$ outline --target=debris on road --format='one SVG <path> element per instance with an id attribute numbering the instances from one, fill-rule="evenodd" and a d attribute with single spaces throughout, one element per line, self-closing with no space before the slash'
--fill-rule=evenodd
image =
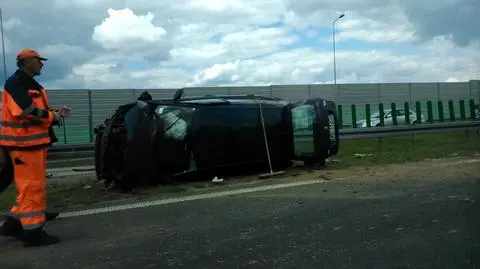
<path id="1" fill-rule="evenodd" d="M 372 154 L 368 154 L 358 153 L 354 153 L 354 156 L 358 158 L 362 158 L 371 157 L 374 155 Z"/>
<path id="2" fill-rule="evenodd" d="M 223 182 L 224 179 L 222 178 L 218 178 L 216 175 L 212 180 L 211 182 L 214 183 L 219 183 Z"/>

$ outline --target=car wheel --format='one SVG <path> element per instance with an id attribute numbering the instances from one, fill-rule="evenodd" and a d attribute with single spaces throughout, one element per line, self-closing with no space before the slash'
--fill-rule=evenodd
<path id="1" fill-rule="evenodd" d="M 412 124 L 416 125 L 417 123 L 418 125 L 418 121 L 414 121 Z"/>
<path id="2" fill-rule="evenodd" d="M 379 127 L 382 125 L 379 123 L 374 126 Z"/>

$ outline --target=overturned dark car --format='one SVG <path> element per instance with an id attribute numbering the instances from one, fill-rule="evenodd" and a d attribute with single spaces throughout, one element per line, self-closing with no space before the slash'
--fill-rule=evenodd
<path id="1" fill-rule="evenodd" d="M 337 154 L 339 146 L 339 135 L 335 102 L 316 98 L 294 103 L 277 98 L 250 95 L 240 96 L 210 96 L 182 98 L 183 89 L 176 92 L 172 100 L 139 100 L 118 107 L 113 116 L 107 119 L 95 129 L 95 168 L 98 180 L 105 180 L 105 186 L 118 186 L 124 191 L 128 191 L 137 186 L 171 182 L 177 178 L 189 175 L 202 176 L 220 176 L 227 172 L 240 169 L 244 170 L 255 166 L 269 170 L 269 163 L 275 169 L 288 167 L 292 160 L 300 160 L 310 165 L 317 164 L 324 165 L 327 157 Z"/>

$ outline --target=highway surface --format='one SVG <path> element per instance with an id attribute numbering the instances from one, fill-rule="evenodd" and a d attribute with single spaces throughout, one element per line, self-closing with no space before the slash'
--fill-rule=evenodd
<path id="1" fill-rule="evenodd" d="M 182 268 L 269 268 L 306 268 L 317 269 L 366 268 L 480 268 L 480 183 L 476 177 L 447 180 L 336 180 L 301 186 L 174 203 L 114 212 L 59 219 L 48 224 L 48 231 L 62 236 L 63 242 L 55 246 L 27 249 L 12 239 L 0 238 L 0 268 L 50 269 L 97 268 L 101 269 Z"/>

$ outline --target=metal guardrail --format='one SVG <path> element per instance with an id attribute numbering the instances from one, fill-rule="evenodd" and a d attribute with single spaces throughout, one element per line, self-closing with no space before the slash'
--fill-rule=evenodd
<path id="1" fill-rule="evenodd" d="M 424 123 L 416 125 L 409 125 L 381 127 L 358 128 L 340 129 L 340 139 L 374 138 L 385 137 L 402 136 L 418 134 L 438 133 L 440 132 L 455 131 L 468 130 L 480 128 L 480 121 L 468 121 L 441 123 Z"/>
<path id="2" fill-rule="evenodd" d="M 356 128 L 340 129 L 340 139 L 376 138 L 385 137 L 401 136 L 419 134 L 435 133 L 451 131 L 458 131 L 465 130 L 480 129 L 480 121 L 472 121 L 451 122 L 445 123 L 424 123 L 416 125 L 409 125 L 380 127 Z M 60 145 L 52 146 L 49 150 L 49 156 L 54 155 L 61 156 L 65 158 L 77 158 L 79 154 L 93 156 L 94 147 L 93 143 L 86 143 L 84 144 Z"/>

